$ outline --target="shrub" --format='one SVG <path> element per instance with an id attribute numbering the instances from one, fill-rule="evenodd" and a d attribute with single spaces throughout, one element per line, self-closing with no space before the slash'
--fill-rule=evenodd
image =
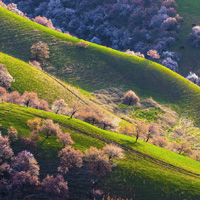
<path id="1" fill-rule="evenodd" d="M 45 61 L 47 61 L 45 60 L 49 58 L 49 48 L 47 44 L 42 42 L 43 41 L 39 41 L 39 42 L 33 45 L 32 44 L 31 51 L 31 57 L 34 61 L 35 60 L 39 62 L 42 62 L 43 65 Z"/>
<path id="2" fill-rule="evenodd" d="M 6 89 L 6 90 L 10 88 L 11 87 L 11 83 L 15 81 L 11 75 L 10 75 L 8 71 L 3 64 L 0 64 L 0 87 L 2 87 Z"/>
<path id="3" fill-rule="evenodd" d="M 125 104 L 130 105 L 128 106 L 133 105 L 139 103 L 140 101 L 139 97 L 135 94 L 136 93 L 131 90 L 127 92 L 122 99 L 122 102 Z"/>
<path id="4" fill-rule="evenodd" d="M 59 152 L 58 157 L 60 157 L 60 162 L 61 166 L 58 169 L 58 171 L 60 171 L 64 173 L 68 172 L 69 170 L 70 169 L 74 167 L 78 167 L 78 168 L 82 167 L 83 163 L 82 156 L 83 158 L 83 154 L 80 150 L 76 150 L 72 147 L 68 146 L 64 148 Z"/>
<path id="5" fill-rule="evenodd" d="M 165 148 L 168 146 L 168 142 L 164 139 L 161 137 L 155 137 L 154 139 L 153 137 L 152 144 L 153 144 L 160 147 Z"/>
<path id="6" fill-rule="evenodd" d="M 85 42 L 79 42 L 75 44 L 77 45 L 75 46 L 77 46 L 81 48 L 85 48 L 84 49 L 88 47 L 89 45 L 89 43 Z"/>
<path id="7" fill-rule="evenodd" d="M 40 70 L 42 70 L 42 68 L 40 62 L 39 62 L 35 60 L 34 60 L 31 62 L 30 60 L 29 64 Z"/>

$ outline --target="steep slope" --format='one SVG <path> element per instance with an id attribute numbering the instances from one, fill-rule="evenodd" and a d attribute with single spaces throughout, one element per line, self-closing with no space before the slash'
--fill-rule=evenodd
<path id="1" fill-rule="evenodd" d="M 178 200 L 185 199 L 198 199 L 200 195 L 199 189 L 200 185 L 200 163 L 185 157 L 155 146 L 139 141 L 139 144 L 134 143 L 135 139 L 127 136 L 101 130 L 88 124 L 75 119 L 70 119 L 67 117 L 29 108 L 19 106 L 11 104 L 0 103 L 0 122 L 3 126 L 0 128 L 5 134 L 5 129 L 12 125 L 17 128 L 19 134 L 27 136 L 30 131 L 26 124 L 28 119 L 39 117 L 43 119 L 51 118 L 62 126 L 64 130 L 71 132 L 73 140 L 76 142 L 74 146 L 83 151 L 91 146 L 95 146 L 101 148 L 107 143 L 115 143 L 121 146 L 124 150 L 126 155 L 125 159 L 120 160 L 117 167 L 113 171 L 112 173 L 104 178 L 98 183 L 97 187 L 103 189 L 105 193 L 109 193 L 118 197 L 150 200 L 151 199 L 174 199 Z M 62 148 L 60 144 L 56 142 L 55 136 L 52 136 L 41 145 L 39 143 L 39 146 L 37 159 L 41 168 L 40 172 L 42 177 L 49 173 L 54 173 L 58 165 L 57 151 Z M 78 185 L 77 184 L 77 177 L 70 175 L 69 182 L 70 180 L 69 186 L 71 193 L 71 198 L 80 199 L 85 199 L 88 176 L 84 177 L 84 170 Z M 16 151 L 20 151 L 20 144 L 14 147 Z"/>
<path id="2" fill-rule="evenodd" d="M 184 22 L 181 24 L 181 28 L 179 36 L 180 36 L 179 40 L 175 47 L 172 49 L 174 50 L 180 53 L 181 53 L 181 60 L 179 63 L 179 73 L 180 73 L 185 76 L 191 71 L 194 72 L 198 71 L 200 69 L 199 60 L 200 50 L 193 47 L 187 42 L 187 39 L 189 35 L 192 31 L 192 27 L 195 23 L 195 25 L 200 25 L 200 18 L 199 14 L 200 6 L 200 2 L 197 0 L 188 1 L 186 0 L 176 0 L 176 1 L 178 5 L 178 13 L 184 18 Z M 182 50 L 181 47 L 185 47 Z"/>
<path id="3" fill-rule="evenodd" d="M 115 51 L 109 48 L 90 43 L 87 48 L 82 48 L 78 45 L 79 39 L 68 36 L 34 23 L 10 12 L 0 7 L 0 36 L 1 38 L 0 43 L 1 51 L 21 59 L 28 62 L 30 55 L 30 47 L 35 43 L 41 40 L 49 44 L 50 50 L 50 57 L 49 64 L 55 67 L 54 74 L 59 77 L 68 82 L 78 86 L 90 92 L 97 89 L 113 87 L 123 88 L 124 90 L 133 89 L 142 97 L 151 96 L 160 102 L 177 105 L 181 107 L 181 113 L 185 113 L 188 112 L 199 124 L 200 120 L 200 116 L 198 112 L 200 105 L 200 88 L 175 73 L 160 65 L 144 59 L 127 55 L 121 52 Z M 68 68 L 72 69 L 72 73 L 68 73 Z"/>

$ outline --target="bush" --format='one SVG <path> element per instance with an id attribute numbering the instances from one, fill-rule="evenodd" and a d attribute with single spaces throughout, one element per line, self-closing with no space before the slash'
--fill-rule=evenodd
<path id="1" fill-rule="evenodd" d="M 10 75 L 8 71 L 3 64 L 0 64 L 0 87 L 2 87 L 6 89 L 7 90 L 11 87 L 11 83 L 15 81 L 11 75 Z"/>
<path id="2" fill-rule="evenodd" d="M 139 97 L 131 90 L 127 92 L 122 99 L 122 102 L 125 104 L 130 105 L 128 106 L 133 105 L 139 103 L 140 101 Z"/>
<path id="3" fill-rule="evenodd" d="M 89 45 L 89 43 L 85 42 L 79 42 L 75 44 L 77 45 L 75 46 L 77 46 L 81 48 L 87 48 Z"/>
<path id="4" fill-rule="evenodd" d="M 42 63 L 43 65 L 45 61 L 47 61 L 45 60 L 49 58 L 49 48 L 47 44 L 42 42 L 43 41 L 39 41 L 39 42 L 33 45 L 32 44 L 31 51 L 31 57 L 32 59 Z"/>

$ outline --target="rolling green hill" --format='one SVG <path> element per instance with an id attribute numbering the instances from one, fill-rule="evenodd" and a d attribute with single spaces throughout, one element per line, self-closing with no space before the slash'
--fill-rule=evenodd
<path id="1" fill-rule="evenodd" d="M 109 193 L 118 197 L 152 200 L 153 199 L 164 200 L 168 199 L 173 200 L 192 199 L 198 199 L 200 195 L 199 186 L 200 188 L 200 163 L 185 157 L 144 142 L 135 143 L 135 138 L 111 132 L 105 131 L 78 120 L 74 119 L 69 119 L 68 117 L 16 105 L 12 104 L 0 103 L 0 122 L 3 126 L 1 128 L 2 132 L 11 125 L 16 127 L 20 135 L 28 136 L 30 131 L 26 124 L 28 119 L 31 119 L 37 117 L 44 119 L 52 118 L 54 122 L 59 123 L 64 130 L 71 132 L 72 138 L 75 142 L 75 148 L 84 151 L 91 146 L 95 146 L 101 148 L 107 143 L 114 143 L 119 145 L 123 148 L 126 155 L 124 159 L 118 161 L 118 167 L 114 168 L 112 173 L 101 180 L 98 184 L 98 188 L 102 188 L 105 193 Z M 56 142 L 55 136 L 52 136 L 41 145 L 39 145 L 37 160 L 39 161 L 41 175 L 42 177 L 49 173 L 54 173 L 54 170 L 58 167 L 57 151 L 61 149 L 61 145 Z M 81 176 L 78 186 L 74 186 L 74 179 L 72 175 L 69 185 L 71 192 L 71 198 L 83 198 L 86 192 L 85 189 L 85 182 L 88 178 Z M 17 151 L 20 151 L 20 145 L 15 144 L 13 148 Z"/>
<path id="2" fill-rule="evenodd" d="M 16 90 L 22 93 L 25 91 L 34 91 L 38 93 L 40 97 L 46 99 L 50 103 L 56 99 L 64 98 L 67 101 L 78 100 L 82 99 L 85 103 L 90 104 L 91 92 L 98 89 L 107 89 L 111 87 L 121 88 L 125 91 L 129 89 L 136 91 L 139 96 L 143 98 L 151 96 L 158 101 L 172 106 L 182 114 L 188 113 L 200 125 L 200 117 L 199 113 L 200 105 L 200 90 L 197 86 L 175 73 L 160 65 L 144 59 L 127 55 L 123 53 L 104 47 L 90 43 L 87 48 L 82 48 L 76 44 L 81 40 L 68 36 L 39 25 L 16 15 L 0 7 L 0 52 L 0 63 L 5 64 L 9 72 L 16 80 L 12 85 L 12 90 Z M 30 129 L 27 126 L 27 120 L 36 117 L 44 119 L 53 119 L 55 123 L 59 123 L 63 130 L 70 132 L 73 140 L 75 141 L 74 148 L 84 151 L 91 146 L 101 148 L 108 143 L 113 143 L 117 144 L 123 148 L 125 153 L 125 158 L 118 161 L 118 165 L 114 168 L 112 173 L 101 179 L 98 183 L 96 187 L 102 189 L 104 193 L 112 196 L 145 200 L 179 200 L 188 199 L 195 200 L 200 198 L 200 163 L 169 151 L 141 141 L 135 144 L 135 138 L 115 133 L 102 130 L 79 120 L 35 109 L 0 102 L 0 124 L 2 124 L 1 130 L 4 135 L 8 127 L 13 126 L 17 129 L 20 135 L 29 136 Z M 38 152 L 36 157 L 40 166 L 41 177 L 44 177 L 47 173 L 54 174 L 58 166 L 57 152 L 62 148 L 60 143 L 56 142 L 56 137 L 52 136 L 43 143 L 38 142 Z M 35 43 L 41 40 L 49 44 L 50 50 L 50 57 L 48 64 L 53 67 L 52 76 L 27 64 L 30 56 L 30 47 Z M 84 167 L 78 175 L 73 171 L 68 177 L 71 199 L 84 199 L 87 193 L 90 189 L 88 181 L 88 173 Z M 15 152 L 21 151 L 20 141 L 13 146 Z M 55 77 L 61 78 L 61 81 Z M 70 85 L 78 86 L 76 88 Z"/>
<path id="3" fill-rule="evenodd" d="M 49 44 L 50 50 L 50 54 L 49 65 L 53 66 L 54 70 L 53 74 L 58 77 L 67 82 L 77 86 L 89 92 L 99 89 L 106 89 L 112 87 L 121 88 L 125 91 L 129 89 L 136 91 L 141 98 L 152 96 L 156 100 L 162 103 L 170 104 L 179 106 L 181 109 L 180 114 L 188 112 L 199 124 L 200 120 L 200 116 L 198 111 L 200 106 L 200 90 L 197 86 L 175 73 L 160 65 L 144 59 L 127 55 L 121 52 L 110 49 L 105 47 L 90 43 L 87 48 L 82 48 L 75 44 L 81 40 L 52 30 L 32 22 L 14 14 L 0 7 L 0 50 L 5 53 L 21 59 L 28 63 L 30 55 L 30 47 L 36 42 L 41 40 Z M 69 68 L 73 71 L 71 73 L 67 72 Z"/>

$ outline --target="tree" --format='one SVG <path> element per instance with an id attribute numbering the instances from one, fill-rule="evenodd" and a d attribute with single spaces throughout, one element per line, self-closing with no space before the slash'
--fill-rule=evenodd
<path id="1" fill-rule="evenodd" d="M 14 176 L 12 177 L 10 187 L 9 194 L 9 199 L 22 199 L 28 195 L 34 194 L 34 193 L 39 185 L 39 181 L 37 176 L 33 176 L 30 172 L 21 171 L 19 172 L 15 172 Z"/>
<path id="2" fill-rule="evenodd" d="M 29 120 L 28 119 L 27 124 L 30 129 L 33 130 L 39 131 L 41 124 L 41 119 L 39 118 L 35 118 L 31 120 Z"/>
<path id="3" fill-rule="evenodd" d="M 13 151 L 10 146 L 10 142 L 8 137 L 7 136 L 3 137 L 0 132 L 0 164 L 6 161 L 10 161 L 13 157 L 14 155 Z"/>
<path id="4" fill-rule="evenodd" d="M 122 99 L 122 102 L 125 104 L 130 105 L 128 106 L 133 105 L 139 103 L 140 101 L 139 97 L 135 94 L 136 93 L 131 90 L 127 92 Z"/>
<path id="5" fill-rule="evenodd" d="M 160 59 L 160 57 L 159 53 L 155 50 L 149 50 L 147 53 L 148 56 L 153 59 Z"/>
<path id="6" fill-rule="evenodd" d="M 82 156 L 83 158 L 83 154 L 80 150 L 76 150 L 72 147 L 68 146 L 64 148 L 59 152 L 58 157 L 60 157 L 60 161 L 61 165 L 58 169 L 58 171 L 60 171 L 64 173 L 68 172 L 69 170 L 70 169 L 74 167 L 78 167 L 78 168 L 82 167 L 83 163 Z"/>
<path id="7" fill-rule="evenodd" d="M 54 27 L 52 22 L 50 18 L 49 21 L 46 17 L 36 16 L 38 17 L 34 17 L 36 18 L 32 20 L 37 23 L 47 27 L 51 29 L 55 30 L 55 27 Z"/>
<path id="8" fill-rule="evenodd" d="M 37 146 L 36 141 L 33 140 L 33 139 L 23 136 L 21 137 L 22 149 L 25 150 L 32 152 L 32 153 L 36 151 L 37 150 Z"/>
<path id="9" fill-rule="evenodd" d="M 80 119 L 84 121 L 93 125 L 97 125 L 101 124 L 102 120 L 104 116 L 102 112 L 98 109 L 94 109 L 93 107 L 87 105 L 85 106 L 79 111 L 78 115 Z"/>
<path id="10" fill-rule="evenodd" d="M 109 144 L 111 145 L 107 145 L 103 147 L 103 154 L 107 155 L 109 156 L 109 160 L 113 158 L 119 159 L 123 158 L 124 154 L 123 156 L 123 152 L 122 148 L 119 147 L 115 145 Z"/>
<path id="11" fill-rule="evenodd" d="M 67 109 L 67 105 L 63 99 L 58 100 L 54 101 L 51 108 L 54 113 L 58 114 L 62 114 L 66 112 L 65 110 Z"/>
<path id="12" fill-rule="evenodd" d="M 70 118 L 74 118 L 72 117 L 77 113 L 80 108 L 80 102 L 73 101 L 71 105 L 70 114 L 71 112 L 70 117 Z"/>
<path id="13" fill-rule="evenodd" d="M 161 137 L 155 137 L 157 138 L 153 138 L 152 144 L 153 144 L 160 147 L 165 148 L 168 146 L 168 142 L 164 139 Z"/>
<path id="14" fill-rule="evenodd" d="M 180 144 L 180 150 L 179 148 L 178 153 L 184 155 L 188 155 L 192 153 L 192 151 L 190 143 L 185 141 L 182 141 Z"/>
<path id="15" fill-rule="evenodd" d="M 4 97 L 3 100 L 4 101 L 8 103 L 17 104 L 19 105 L 21 102 L 21 97 L 19 93 L 20 92 L 14 91 L 9 94 L 8 92 Z"/>
<path id="16" fill-rule="evenodd" d="M 162 61 L 162 65 L 170 69 L 175 72 L 178 72 L 178 63 L 170 58 L 167 58 Z"/>
<path id="17" fill-rule="evenodd" d="M 148 128 L 145 123 L 141 122 L 142 121 L 137 121 L 136 124 L 136 129 L 135 133 L 136 137 L 136 141 L 134 142 L 138 143 L 137 142 L 139 138 L 139 137 L 143 136 L 147 137 L 146 136 L 148 133 Z"/>
<path id="18" fill-rule="evenodd" d="M 156 123 L 152 123 L 148 126 L 148 130 L 146 142 L 148 142 L 150 138 L 152 138 L 154 136 L 159 136 L 159 129 L 157 124 Z"/>
<path id="19" fill-rule="evenodd" d="M 104 155 L 103 156 L 103 152 L 94 147 L 90 147 L 90 149 L 86 150 L 84 158 L 85 160 L 86 161 L 91 173 L 95 175 L 101 176 L 105 176 L 107 173 L 111 171 L 112 167 L 113 166 L 109 163 L 109 159 Z"/>
<path id="20" fill-rule="evenodd" d="M 39 41 L 39 42 L 33 45 L 32 44 L 31 51 L 31 55 L 32 59 L 43 63 L 43 65 L 45 61 L 47 61 L 45 60 L 49 58 L 49 48 L 47 44 L 41 41 Z"/>
<path id="21" fill-rule="evenodd" d="M 31 135 L 31 140 L 38 141 L 40 140 L 39 131 L 40 131 L 41 123 L 41 119 L 39 118 L 35 118 L 31 120 L 28 120 L 27 123 L 28 126 L 31 130 L 30 137 Z"/>
<path id="22" fill-rule="evenodd" d="M 14 144 L 14 143 L 18 138 L 18 132 L 12 125 L 11 127 L 7 129 L 8 136 L 11 142 Z"/>
<path id="23" fill-rule="evenodd" d="M 33 176 L 38 176 L 39 174 L 39 167 L 37 162 L 32 153 L 29 152 L 25 150 L 21 152 L 16 156 L 12 165 L 13 169 L 20 172 L 23 171 L 28 172 Z"/>
<path id="24" fill-rule="evenodd" d="M 65 132 L 66 133 L 59 132 L 57 135 L 58 139 L 55 141 L 60 142 L 62 143 L 65 148 L 66 145 L 70 145 L 74 144 L 74 142 L 71 137 L 70 134 L 71 133 Z"/>
<path id="25" fill-rule="evenodd" d="M 24 92 L 24 93 L 21 97 L 21 104 L 24 106 L 29 107 L 33 107 L 36 103 L 37 99 L 38 101 L 38 97 L 37 93 L 33 92 L 26 92 L 28 91 Z"/>
<path id="26" fill-rule="evenodd" d="M 61 131 L 60 128 L 59 124 L 55 124 L 54 125 L 53 120 L 49 119 L 47 119 L 43 121 L 43 125 L 41 126 L 39 131 L 42 133 L 44 133 L 46 135 L 46 139 L 49 139 L 47 138 L 54 134 L 56 135 L 57 134 Z"/>
<path id="27" fill-rule="evenodd" d="M 0 64 L 0 87 L 2 87 L 6 89 L 6 90 L 10 88 L 11 87 L 11 83 L 15 81 L 11 75 L 10 75 L 8 71 L 3 64 Z"/>
<path id="28" fill-rule="evenodd" d="M 60 200 L 64 200 L 69 198 L 69 194 L 68 183 L 64 180 L 63 176 L 59 174 L 55 177 L 47 175 L 47 177 L 43 180 L 41 184 L 42 188 L 42 193 L 43 193 L 45 198 L 50 199 Z"/>

